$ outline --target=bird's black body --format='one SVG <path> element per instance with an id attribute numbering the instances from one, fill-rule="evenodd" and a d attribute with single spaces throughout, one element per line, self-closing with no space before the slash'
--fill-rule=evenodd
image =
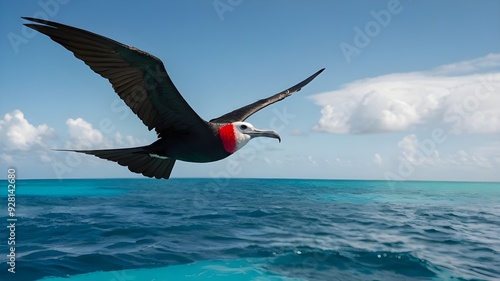
<path id="1" fill-rule="evenodd" d="M 190 162 L 198 162 L 200 163 L 217 161 L 227 157 L 231 154 L 223 149 L 208 149 L 211 148 L 222 148 L 223 146 L 222 142 L 219 136 L 218 129 L 224 124 L 215 124 L 210 122 L 206 124 L 210 129 L 210 135 L 205 135 L 202 139 L 190 138 L 182 134 L 178 136 L 172 135 L 168 137 L 162 137 L 146 148 L 151 152 L 158 155 L 171 157 L 180 160 Z"/>
<path id="2" fill-rule="evenodd" d="M 94 71 L 110 81 L 115 91 L 148 128 L 157 132 L 158 140 L 150 145 L 134 148 L 95 150 L 69 150 L 95 156 L 116 162 L 121 165 L 126 166 L 132 171 L 149 177 L 164 178 L 168 179 L 176 160 L 192 162 L 210 162 L 222 159 L 232 154 L 236 150 L 228 149 L 236 141 L 241 141 L 241 147 L 251 138 L 257 136 L 266 136 L 280 139 L 276 132 L 269 131 L 260 131 L 254 128 L 247 129 L 245 124 L 241 125 L 246 130 L 250 130 L 246 137 L 241 135 L 239 140 L 230 140 L 222 135 L 221 131 L 226 125 L 244 121 L 252 114 L 269 105 L 283 99 L 300 90 L 324 70 L 320 70 L 302 82 L 280 93 L 240 108 L 207 122 L 200 117 L 183 98 L 169 77 L 162 62 L 157 58 L 145 52 L 91 32 L 58 23 L 32 18 L 23 18 L 33 22 L 25 25 L 46 35 L 63 46 L 84 62 Z"/>

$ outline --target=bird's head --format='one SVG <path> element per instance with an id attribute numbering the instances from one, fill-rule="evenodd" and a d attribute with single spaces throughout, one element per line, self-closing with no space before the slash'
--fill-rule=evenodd
<path id="1" fill-rule="evenodd" d="M 222 126 L 219 130 L 219 134 L 223 144 L 225 150 L 230 153 L 233 153 L 243 147 L 251 139 L 257 137 L 264 137 L 277 138 L 281 143 L 281 139 L 277 132 L 270 130 L 260 130 L 256 129 L 253 125 L 247 122 L 235 122 Z"/>

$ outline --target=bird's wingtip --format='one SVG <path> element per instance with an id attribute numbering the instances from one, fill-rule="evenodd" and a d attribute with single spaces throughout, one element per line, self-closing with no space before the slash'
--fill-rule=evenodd
<path id="1" fill-rule="evenodd" d="M 30 17 L 23 17 L 25 16 L 21 17 L 23 20 L 34 21 L 38 20 L 37 19 Z"/>
<path id="2" fill-rule="evenodd" d="M 42 24 L 45 24 L 49 25 L 53 23 L 51 22 L 50 21 L 38 18 L 28 17 L 20 17 L 23 19 L 28 21 Z M 28 23 L 32 25 L 34 24 L 30 23 Z M 29 24 L 25 24 L 23 25 L 27 25 Z"/>
<path id="3" fill-rule="evenodd" d="M 310 77 L 311 81 L 313 79 L 323 72 L 326 68 L 322 68 L 316 72 L 312 75 Z"/>

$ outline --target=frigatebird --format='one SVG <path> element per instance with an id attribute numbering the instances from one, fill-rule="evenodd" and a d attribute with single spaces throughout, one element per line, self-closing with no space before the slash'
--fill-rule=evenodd
<path id="1" fill-rule="evenodd" d="M 265 137 L 281 139 L 277 132 L 269 130 L 259 130 L 245 120 L 254 113 L 269 105 L 281 100 L 300 90 L 322 72 L 324 68 L 318 71 L 303 81 L 286 90 L 237 109 L 207 122 L 194 111 L 181 95 L 169 77 L 161 60 L 150 54 L 138 49 L 85 30 L 54 22 L 35 18 L 23 17 L 23 19 L 33 22 L 24 25 L 46 35 L 70 51 L 94 71 L 109 81 L 119 96 L 150 130 L 155 129 L 158 139 L 150 145 L 130 148 L 94 150 L 65 150 L 93 155 L 128 167 L 130 171 L 149 177 L 168 179 L 176 160 L 191 162 L 210 162 L 223 159 L 237 151 L 255 137 Z"/>

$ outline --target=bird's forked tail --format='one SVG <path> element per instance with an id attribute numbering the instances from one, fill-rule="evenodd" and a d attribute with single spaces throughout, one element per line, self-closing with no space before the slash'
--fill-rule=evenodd
<path id="1" fill-rule="evenodd" d="M 160 156 L 149 152 L 143 147 L 136 147 L 134 148 L 115 149 L 93 150 L 56 150 L 59 151 L 69 151 L 88 154 L 96 156 L 100 158 L 112 161 L 124 166 L 128 167 L 129 170 L 136 173 L 140 173 L 145 176 L 150 177 L 168 179 L 175 163 L 176 159 Z"/>

